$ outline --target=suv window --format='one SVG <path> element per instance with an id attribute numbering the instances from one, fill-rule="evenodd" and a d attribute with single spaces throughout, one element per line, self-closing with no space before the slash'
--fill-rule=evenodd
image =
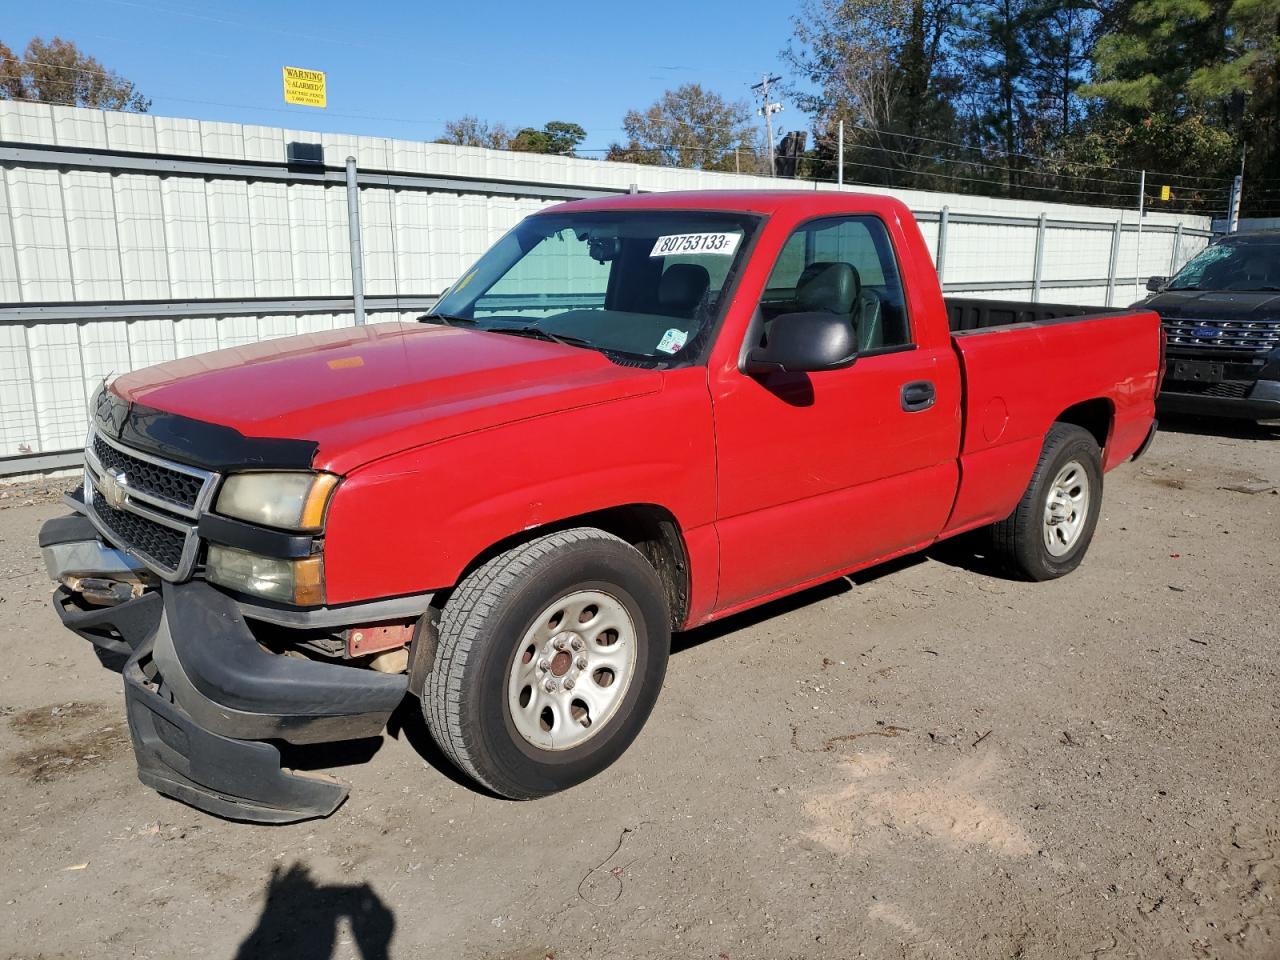
<path id="1" fill-rule="evenodd" d="M 907 345 L 912 342 L 902 286 L 893 247 L 884 224 L 878 218 L 864 215 L 820 220 L 803 225 L 787 239 L 767 283 L 761 305 L 766 324 L 782 313 L 824 311 L 848 315 L 857 335 L 860 353 Z"/>

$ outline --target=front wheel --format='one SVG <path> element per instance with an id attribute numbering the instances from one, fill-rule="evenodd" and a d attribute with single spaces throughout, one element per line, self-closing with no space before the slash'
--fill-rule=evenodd
<path id="1" fill-rule="evenodd" d="M 1078 426 L 1056 422 L 1048 433 L 1030 483 L 1017 507 L 1010 517 L 990 527 L 994 553 L 1012 573 L 1027 579 L 1041 581 L 1060 577 L 1074 570 L 1081 562 L 1092 539 L 1101 508 L 1103 485 L 1100 450 L 1093 436 Z"/>
<path id="2" fill-rule="evenodd" d="M 419 694 L 432 736 L 460 769 L 498 794 L 517 799 L 533 798 L 561 790 L 594 776 L 615 761 L 636 737 L 655 703 L 664 676 L 670 642 L 669 616 L 659 575 L 638 550 L 622 540 L 595 528 L 579 528 L 548 534 L 499 554 L 464 578 L 442 610 L 436 656 Z"/>

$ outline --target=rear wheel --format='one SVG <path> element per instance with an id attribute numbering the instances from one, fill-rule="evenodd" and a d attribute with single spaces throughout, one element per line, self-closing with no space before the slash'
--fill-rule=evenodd
<path id="1" fill-rule="evenodd" d="M 496 793 L 518 799 L 542 796 L 579 783 L 607 768 L 634 740 L 655 703 L 665 671 L 671 636 L 665 598 L 657 572 L 632 545 L 595 528 L 578 528 L 543 536 L 500 554 L 464 578 L 442 611 L 436 655 L 419 694 L 432 735 L 459 768 Z"/>
<path id="2" fill-rule="evenodd" d="M 992 551 L 1012 573 L 1027 579 L 1040 581 L 1060 577 L 1073 570 L 1080 564 L 1090 544 L 1100 512 L 1103 488 L 1100 450 L 1093 436 L 1082 428 L 1069 424 L 1055 423 L 1048 434 L 1030 484 L 1012 515 L 991 527 Z"/>

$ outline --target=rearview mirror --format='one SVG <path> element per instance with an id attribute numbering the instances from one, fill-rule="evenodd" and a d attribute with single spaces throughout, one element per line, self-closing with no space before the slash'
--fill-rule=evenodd
<path id="1" fill-rule="evenodd" d="M 1153 292 L 1161 292 L 1169 282 L 1169 278 L 1164 276 L 1151 276 L 1146 283 L 1146 290 Z"/>
<path id="2" fill-rule="evenodd" d="M 845 368 L 855 361 L 858 349 L 850 317 L 826 312 L 804 312 L 779 315 L 769 324 L 766 345 L 751 350 L 747 355 L 743 368 L 744 372 L 754 374 L 776 371 L 799 372 L 815 372 Z"/>

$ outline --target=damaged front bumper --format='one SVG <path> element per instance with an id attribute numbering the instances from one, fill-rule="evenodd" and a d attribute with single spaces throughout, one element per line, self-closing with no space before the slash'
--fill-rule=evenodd
<path id="1" fill-rule="evenodd" d="M 119 601 L 111 606 L 90 605 L 64 584 L 54 594 L 54 607 L 64 625 L 101 648 L 128 658 L 123 670 L 127 714 L 141 781 L 162 793 L 219 816 L 255 822 L 282 823 L 329 815 L 343 802 L 349 789 L 339 782 L 282 770 L 279 743 L 307 744 L 378 736 L 407 689 L 407 677 L 268 653 L 259 645 L 232 599 L 202 581 L 135 588 L 133 575 L 141 573 L 126 555 L 102 543 L 86 517 L 75 516 L 49 521 L 41 533 L 41 545 L 53 579 L 82 578 L 92 583 L 124 582 Z"/>

